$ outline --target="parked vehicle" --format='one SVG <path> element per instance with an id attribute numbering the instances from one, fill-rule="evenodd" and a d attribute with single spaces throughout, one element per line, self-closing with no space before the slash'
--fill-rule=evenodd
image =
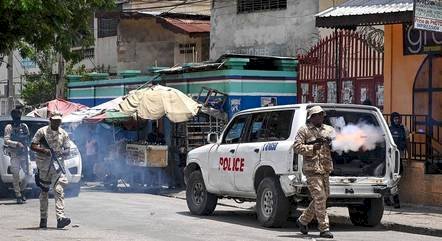
<path id="1" fill-rule="evenodd" d="M 0 119 L 0 197 L 4 197 L 13 194 L 12 181 L 12 174 L 10 170 L 11 166 L 10 157 L 6 153 L 4 146 L 4 129 L 7 124 L 12 123 L 12 119 L 8 116 L 2 116 Z M 80 185 L 82 166 L 82 161 L 80 153 L 76 145 L 71 141 L 71 148 L 69 157 L 65 159 L 65 167 L 69 183 L 65 190 L 66 196 L 78 196 L 80 191 Z M 37 167 L 35 161 L 33 161 L 35 155 L 31 150 L 29 153 L 29 172 L 31 176 L 27 176 L 30 190 L 29 191 L 32 197 L 39 193 L 39 189 L 35 184 L 34 174 L 37 172 Z M 46 119 L 30 117 L 22 117 L 22 122 L 28 125 L 30 132 L 31 140 L 37 130 L 42 127 L 48 125 L 49 121 Z M 22 181 L 25 177 L 24 170 L 20 170 L 20 178 Z"/>
<path id="2" fill-rule="evenodd" d="M 260 108 L 241 111 L 232 118 L 219 138 L 214 132 L 208 135 L 209 144 L 195 149 L 188 153 L 185 171 L 185 179 L 187 187 L 187 204 L 191 214 L 202 215 L 213 214 L 219 198 L 230 198 L 240 201 L 256 201 L 256 211 L 259 222 L 265 227 L 278 227 L 284 225 L 292 209 L 298 206 L 308 205 L 310 197 L 307 187 L 306 178 L 302 171 L 303 157 L 294 153 L 292 146 L 299 128 L 306 123 L 307 111 L 313 104 L 300 104 Z M 347 206 L 352 224 L 366 226 L 376 226 L 382 218 L 384 209 L 383 196 L 396 193 L 399 179 L 399 153 L 380 110 L 375 107 L 370 106 L 343 104 L 315 104 L 321 106 L 326 112 L 326 123 L 338 118 L 346 123 L 367 123 L 381 130 L 381 141 L 370 151 L 352 151 L 344 153 L 332 153 L 334 170 L 330 175 L 330 196 L 328 200 L 328 206 Z"/>

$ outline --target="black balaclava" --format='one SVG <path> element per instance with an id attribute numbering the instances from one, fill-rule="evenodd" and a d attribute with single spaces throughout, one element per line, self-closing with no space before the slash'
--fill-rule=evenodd
<path id="1" fill-rule="evenodd" d="M 21 120 L 22 112 L 18 109 L 13 109 L 11 112 L 11 116 L 13 123 L 13 125 L 18 126 L 20 124 Z"/>

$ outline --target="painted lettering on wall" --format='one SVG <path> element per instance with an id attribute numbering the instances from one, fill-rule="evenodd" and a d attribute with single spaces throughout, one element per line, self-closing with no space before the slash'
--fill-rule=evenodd
<path id="1" fill-rule="evenodd" d="M 243 172 L 245 167 L 244 158 L 238 158 L 224 157 L 220 157 L 219 162 L 219 170 L 237 172 Z"/>

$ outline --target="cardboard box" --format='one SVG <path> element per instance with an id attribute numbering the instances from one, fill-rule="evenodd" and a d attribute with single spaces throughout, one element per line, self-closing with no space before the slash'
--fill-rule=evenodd
<path id="1" fill-rule="evenodd" d="M 126 144 L 127 158 L 127 164 L 144 167 L 167 167 L 168 163 L 168 146 L 162 145 L 148 145 L 130 144 Z"/>

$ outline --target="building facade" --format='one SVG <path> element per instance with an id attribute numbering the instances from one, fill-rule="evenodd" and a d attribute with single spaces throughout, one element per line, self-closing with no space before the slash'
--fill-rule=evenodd
<path id="1" fill-rule="evenodd" d="M 279 0 L 272 1 L 250 0 L 233 0 L 229 1 L 219 0 L 213 0 L 211 16 L 211 30 L 210 59 L 216 59 L 225 54 L 240 54 L 295 57 L 299 54 L 304 53 L 319 40 L 322 32 L 326 35 L 327 31 L 319 31 L 315 26 L 315 19 L 314 15 L 323 9 L 329 8 L 343 0 Z"/>
<path id="2" fill-rule="evenodd" d="M 383 63 L 382 67 L 383 77 L 383 110 L 387 120 L 390 113 L 397 112 L 403 114 L 403 123 L 410 131 L 411 150 L 408 154 L 411 160 L 410 164 L 405 158 L 403 163 L 405 165 L 401 183 L 401 197 L 403 201 L 412 203 L 438 206 L 442 205 L 442 154 L 442 73 L 442 33 L 422 31 L 411 28 L 413 20 L 413 0 L 382 1 L 374 0 L 366 1 L 350 0 L 345 3 L 329 9 L 317 15 L 316 22 L 317 27 L 348 29 L 353 29 L 359 26 L 376 25 L 383 25 L 384 30 L 383 43 Z"/>

